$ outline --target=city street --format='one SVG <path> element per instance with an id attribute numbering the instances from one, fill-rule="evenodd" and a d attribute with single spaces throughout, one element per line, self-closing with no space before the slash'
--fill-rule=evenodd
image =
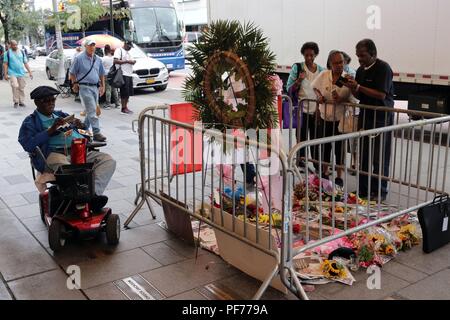
<path id="1" fill-rule="evenodd" d="M 130 229 L 123 229 L 119 245 L 115 247 L 106 246 L 104 239 L 69 242 L 61 253 L 55 254 L 49 248 L 47 231 L 39 216 L 38 193 L 34 184 L 28 155 L 17 141 L 18 131 L 24 118 L 36 108 L 29 98 L 30 91 L 40 85 L 54 86 L 54 81 L 47 80 L 45 73 L 45 56 L 29 62 L 34 74 L 34 80 L 27 79 L 25 108 L 13 109 L 11 88 L 6 81 L 0 81 L 0 228 L 0 299 L 143 299 L 124 282 L 129 278 L 138 283 L 155 299 L 250 299 L 259 287 L 260 282 L 229 265 L 213 253 L 200 249 L 196 258 L 196 248 L 187 245 L 159 225 L 163 218 L 162 209 L 155 204 L 157 219 L 152 219 L 149 211 L 145 205 L 130 225 Z M 382 290 L 369 290 L 366 285 L 367 274 L 362 269 L 354 275 L 357 281 L 352 287 L 336 283 L 316 287 L 315 291 L 307 293 L 311 299 L 450 299 L 450 246 L 445 247 L 434 253 L 425 256 L 420 245 L 416 246 L 382 268 Z M 149 106 L 182 102 L 181 93 L 183 82 L 190 70 L 184 70 L 171 73 L 167 91 L 156 92 L 152 89 L 140 90 L 131 98 L 129 108 L 134 111 L 133 115 L 122 115 L 119 109 L 103 110 L 100 119 L 102 132 L 108 139 L 108 144 L 103 150 L 117 159 L 117 169 L 107 189 L 108 205 L 115 213 L 120 214 L 122 224 L 133 210 L 137 184 L 140 180 L 139 167 L 138 136 L 132 130 L 132 121 L 137 119 L 140 111 Z M 81 104 L 72 98 L 57 98 L 56 108 L 78 117 L 82 109 Z M 67 285 L 67 268 L 72 265 L 79 266 L 81 271 L 81 290 L 68 290 Z M 269 287 L 262 299 L 295 299 L 294 295 L 281 293 Z"/>

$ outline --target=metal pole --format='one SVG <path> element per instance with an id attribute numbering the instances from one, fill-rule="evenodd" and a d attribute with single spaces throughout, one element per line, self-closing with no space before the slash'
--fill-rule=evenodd
<path id="1" fill-rule="evenodd" d="M 109 0 L 110 8 L 110 25 L 111 35 L 114 36 L 114 28 L 113 11 L 113 7 L 112 0 Z"/>
<path id="2" fill-rule="evenodd" d="M 57 2 L 56 0 L 52 0 L 53 7 L 53 11 L 55 16 L 55 29 L 56 41 L 58 52 L 59 61 L 58 76 L 57 80 L 58 84 L 62 85 L 64 83 L 65 79 L 65 72 L 63 46 L 60 21 L 59 16 Z"/>

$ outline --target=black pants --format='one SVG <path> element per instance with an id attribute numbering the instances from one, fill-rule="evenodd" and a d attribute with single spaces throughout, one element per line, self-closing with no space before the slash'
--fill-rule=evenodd
<path id="1" fill-rule="evenodd" d="M 133 78 L 129 76 L 123 76 L 124 81 L 124 85 L 120 88 L 120 95 L 121 99 L 127 99 L 134 94 L 133 83 Z"/>
<path id="2" fill-rule="evenodd" d="M 251 184 L 255 182 L 254 178 L 256 177 L 256 173 L 255 166 L 251 163 L 245 163 L 245 165 L 243 164 L 240 165 L 245 179 L 246 183 Z"/>
<path id="3" fill-rule="evenodd" d="M 381 175 L 389 178 L 392 137 L 392 132 L 388 132 L 379 135 L 374 138 L 364 137 L 360 143 L 360 162 L 362 171 L 375 175 Z M 393 115 L 391 114 L 384 117 L 378 116 L 375 121 L 367 115 L 364 117 L 363 111 L 359 118 L 359 128 L 366 130 L 388 126 L 393 124 Z M 360 195 L 368 195 L 369 191 L 369 176 L 364 174 L 360 174 L 359 183 Z M 370 192 L 378 197 L 378 187 L 380 178 L 376 176 L 371 176 L 370 183 Z M 388 191 L 388 180 L 381 180 L 381 196 L 387 195 Z M 362 122 L 363 118 L 365 118 L 364 124 Z M 380 160 L 380 150 L 381 152 L 381 163 Z M 371 147 L 371 151 L 369 150 L 369 146 Z"/>
<path id="4" fill-rule="evenodd" d="M 320 137 L 319 129 L 321 129 L 317 125 L 318 117 L 314 114 L 303 113 L 301 116 L 301 121 L 296 130 L 297 143 L 304 141 L 312 140 L 316 139 Z M 319 158 L 317 145 L 310 148 L 311 152 L 309 155 L 311 159 L 318 160 Z M 305 156 L 305 148 L 302 148 L 297 154 L 297 159 L 298 161 Z M 319 165 L 315 163 L 314 165 L 317 169 Z M 309 137 L 307 136 L 309 132 Z"/>
<path id="5" fill-rule="evenodd" d="M 318 131 L 322 137 L 330 137 L 340 135 L 338 128 L 339 124 L 339 121 L 334 121 L 336 122 L 330 121 L 320 120 L 320 126 Z M 342 141 L 336 141 L 335 144 L 334 152 L 336 160 L 336 164 L 341 165 L 344 163 L 344 156 L 342 148 Z M 322 161 L 329 163 L 331 162 L 332 143 L 327 143 L 322 145 Z"/>

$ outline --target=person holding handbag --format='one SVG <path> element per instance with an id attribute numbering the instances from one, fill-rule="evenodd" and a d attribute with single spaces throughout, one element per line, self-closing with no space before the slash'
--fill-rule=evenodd
<path id="1" fill-rule="evenodd" d="M 99 119 L 96 113 L 99 97 L 104 94 L 105 88 L 105 71 L 100 57 L 95 55 L 95 46 L 96 44 L 94 40 L 87 40 L 85 43 L 85 51 L 76 57 L 70 69 L 70 78 L 73 85 L 74 92 L 79 92 L 80 98 L 86 110 L 85 126 L 88 130 L 92 125 L 93 136 L 94 140 L 102 142 L 106 141 L 106 137 L 101 134 Z"/>
<path id="2" fill-rule="evenodd" d="M 304 62 L 293 64 L 287 83 L 287 89 L 288 93 L 293 99 L 293 101 L 298 99 L 298 104 L 303 99 L 309 99 L 313 100 L 317 98 L 311 86 L 311 84 L 324 69 L 319 65 L 314 62 L 319 53 L 319 48 L 317 44 L 313 42 L 306 42 L 301 49 L 301 53 L 304 58 Z M 315 139 L 317 135 L 316 128 L 316 103 L 307 103 L 306 106 L 298 106 L 303 107 L 300 124 L 298 125 L 296 130 L 297 142 L 304 141 L 311 139 Z M 305 149 L 301 149 L 297 157 L 297 164 L 300 166 L 304 166 L 304 162 L 300 159 L 305 157 Z M 315 151 L 316 148 L 312 148 L 312 158 L 316 159 L 318 156 Z"/>
<path id="3" fill-rule="evenodd" d="M 115 108 L 119 108 L 120 106 L 117 89 L 114 87 L 112 87 L 108 80 L 105 83 L 106 87 L 105 92 L 106 97 L 105 105 L 102 107 L 105 109 L 110 109 L 112 105 L 112 103 L 114 100 Z M 107 74 L 110 72 L 112 65 L 113 67 L 114 61 L 113 55 L 114 51 L 111 49 L 110 45 L 105 45 L 104 50 L 104 56 L 102 57 L 102 61 L 104 69 Z"/>
<path id="4" fill-rule="evenodd" d="M 114 56 L 114 64 L 119 65 L 122 72 L 124 83 L 120 88 L 121 106 L 122 104 L 121 114 L 128 115 L 133 113 L 128 107 L 129 97 L 133 95 L 133 66 L 136 62 L 136 60 L 133 60 L 130 54 L 130 49 L 131 51 L 133 45 L 131 41 L 126 41 L 123 48 L 119 48 L 115 51 Z"/>

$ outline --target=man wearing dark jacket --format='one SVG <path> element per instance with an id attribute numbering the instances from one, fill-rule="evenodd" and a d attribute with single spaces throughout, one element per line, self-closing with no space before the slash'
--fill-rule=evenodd
<path id="1" fill-rule="evenodd" d="M 40 86 L 31 92 L 30 96 L 35 102 L 37 109 L 31 114 L 25 118 L 20 129 L 18 140 L 26 152 L 32 154 L 32 162 L 37 171 L 42 173 L 45 171 L 55 171 L 60 165 L 70 164 L 70 149 L 72 140 L 84 137 L 77 130 L 85 127 L 78 118 L 66 123 L 65 118 L 69 115 L 61 111 L 55 111 L 55 106 L 56 96 L 60 93 L 56 89 L 46 86 Z M 116 164 L 115 160 L 109 155 L 101 152 L 94 151 L 87 154 L 87 162 L 95 162 L 94 168 L 95 174 L 95 190 L 97 195 L 102 195 L 112 176 L 115 170 Z M 46 168 L 46 165 L 43 159 L 35 153 L 36 147 L 40 148 L 46 160 L 47 164 L 50 168 Z M 62 130 L 61 127 L 69 125 L 69 130 Z"/>

